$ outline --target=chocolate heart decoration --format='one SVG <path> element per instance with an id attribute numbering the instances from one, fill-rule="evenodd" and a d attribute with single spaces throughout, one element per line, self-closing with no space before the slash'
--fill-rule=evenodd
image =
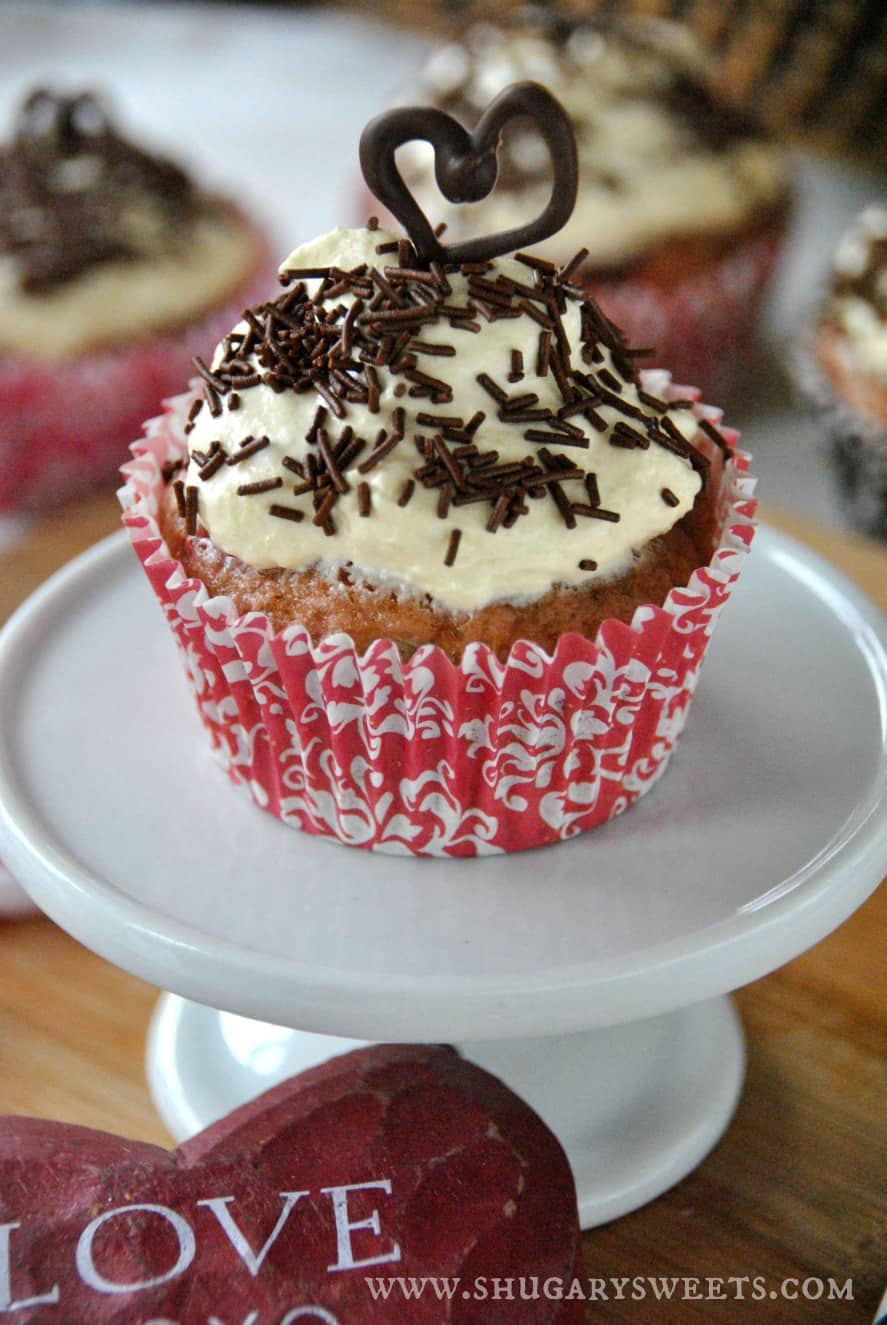
<path id="1" fill-rule="evenodd" d="M 493 100 L 472 132 L 468 132 L 453 117 L 438 109 L 426 107 L 398 108 L 380 115 L 367 125 L 360 140 L 360 162 L 368 187 L 405 228 L 421 262 L 454 263 L 485 260 L 532 245 L 556 233 L 567 222 L 575 204 L 578 184 L 578 162 L 575 135 L 565 110 L 548 90 L 534 82 L 521 82 L 508 87 Z M 553 168 L 552 192 L 547 206 L 536 219 L 510 230 L 448 246 L 441 245 L 424 213 L 413 198 L 396 165 L 395 152 L 403 143 L 420 138 L 434 147 L 436 180 L 443 195 L 452 202 L 479 201 L 491 192 L 498 174 L 497 151 L 504 123 L 516 117 L 531 117 L 550 152 Z"/>
<path id="2" fill-rule="evenodd" d="M 529 1107 L 496 1079 L 443 1047 L 377 1046 L 340 1057 L 276 1087 L 173 1151 L 68 1125 L 31 1119 L 0 1119 L 0 1317 L 25 1325 L 337 1325 L 579 1325 L 583 1318 L 580 1240 L 572 1175 L 558 1142 Z M 400 1286 L 427 1281 L 420 1294 Z"/>
<path id="3" fill-rule="evenodd" d="M 16 143 L 38 151 L 43 144 L 43 150 L 58 154 L 73 155 L 88 148 L 90 141 L 109 134 L 110 126 L 105 109 L 95 96 L 89 92 L 66 96 L 47 89 L 38 89 L 30 94 L 21 108 L 16 126 Z"/>

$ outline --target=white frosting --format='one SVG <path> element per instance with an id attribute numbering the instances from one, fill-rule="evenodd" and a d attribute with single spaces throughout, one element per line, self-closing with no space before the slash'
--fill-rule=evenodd
<path id="1" fill-rule="evenodd" d="M 497 600 L 526 601 L 545 594 L 554 584 L 578 585 L 595 578 L 577 564 L 584 559 L 596 561 L 598 577 L 614 576 L 629 566 L 633 552 L 670 528 L 692 506 L 701 481 L 688 461 L 655 444 L 644 450 L 618 449 L 581 417 L 570 419 L 589 438 L 588 450 L 551 444 L 550 449 L 597 476 L 602 507 L 620 512 L 618 524 L 582 517 L 569 530 L 550 496 L 528 501 L 529 511 L 507 529 L 485 530 L 491 508 L 487 502 L 451 507 L 445 519 L 436 517 L 439 492 L 418 484 L 408 505 L 397 505 L 405 483 L 422 461 L 411 438 L 435 431 L 415 421 L 419 412 L 470 417 L 480 409 L 486 416 L 474 439 L 482 451 L 498 451 L 501 463 L 539 457 L 539 447 L 522 436 L 528 426 L 499 421 L 495 403 L 476 379 L 484 371 L 514 394 L 536 392 L 540 407 L 558 408 L 563 402 L 553 377 L 534 373 L 540 326 L 524 313 L 518 318 L 485 323 L 477 334 L 455 329 L 444 319 L 421 328 L 421 341 L 455 345 L 458 354 L 450 359 L 419 353 L 418 369 L 445 378 L 453 387 L 453 404 L 439 406 L 393 392 L 399 378 L 379 367 L 380 410 L 372 415 L 366 405 L 348 403 L 346 417 L 335 424 L 335 436 L 346 423 L 371 443 L 382 426 L 391 430 L 394 408 L 406 410 L 405 439 L 365 475 L 354 465 L 343 471 L 349 487 L 333 509 L 335 535 L 329 536 L 312 523 L 311 495 L 292 496 L 293 475 L 280 465 L 285 456 L 301 462 L 315 448 L 305 440 L 321 398 L 312 390 L 275 392 L 263 384 L 241 391 L 241 407 L 214 418 L 204 405 L 189 438 L 190 450 L 206 453 L 215 440 L 233 454 L 245 436 L 267 436 L 271 443 L 245 462 L 223 466 L 204 481 L 192 457 L 185 482 L 198 488 L 198 515 L 215 545 L 254 567 L 302 569 L 317 565 L 333 574 L 343 566 L 403 593 L 429 595 L 450 609 L 472 610 Z M 396 259 L 379 259 L 375 246 L 393 238 L 384 231 L 336 231 L 295 251 L 282 267 L 383 265 Z M 562 320 L 572 347 L 580 347 L 580 303 L 570 300 Z M 238 486 L 286 476 L 285 487 L 258 495 L 238 495 Z M 499 260 L 490 276 L 502 274 L 527 283 L 529 269 L 513 260 Z M 669 412 L 684 437 L 693 437 L 697 425 L 689 408 Z M 520 384 L 507 384 L 513 347 L 522 350 L 526 373 Z M 300 524 L 268 514 L 270 503 L 300 508 L 305 514 Z M 371 486 L 372 514 L 360 516 L 357 489 L 362 480 Z M 454 273 L 449 303 L 465 304 L 467 279 Z M 564 481 L 564 493 L 576 503 L 588 500 L 582 481 Z M 452 529 L 462 533 L 454 566 L 443 564 Z M 625 416 L 603 404 L 597 410 L 610 426 Z M 671 489 L 679 503 L 672 508 L 661 497 L 662 488 Z M 626 383 L 623 397 L 638 405 L 636 388 Z M 341 294 L 326 306 L 350 305 L 350 296 Z"/>
<path id="2" fill-rule="evenodd" d="M 852 369 L 887 385 L 887 263 L 882 255 L 879 262 L 872 251 L 878 243 L 883 256 L 887 235 L 887 204 L 873 204 L 861 212 L 839 244 L 834 261 L 834 273 L 840 279 L 859 280 L 873 263 L 875 268 L 872 293 L 875 301 L 852 290 L 836 292 L 830 300 L 830 312 L 846 336 L 845 351 Z"/>
<path id="3" fill-rule="evenodd" d="M 420 86 L 403 100 L 443 102 L 456 93 L 469 101 L 477 118 L 491 99 L 514 81 L 529 79 L 548 85 L 569 114 L 578 135 L 580 193 L 568 225 L 537 249 L 543 255 L 565 262 L 582 247 L 589 248 L 591 265 L 606 268 L 637 257 L 675 236 L 728 232 L 740 228 L 761 208 L 777 201 L 787 188 L 782 152 L 774 144 L 752 137 L 737 138 L 715 151 L 693 136 L 686 123 L 663 100 L 677 63 L 696 81 L 701 81 L 697 63 L 667 24 L 655 28 L 668 49 L 645 48 L 579 29 L 562 52 L 542 36 L 530 33 L 508 34 L 492 28 L 471 29 L 465 46 L 449 46 L 440 51 L 423 74 Z M 435 185 L 431 149 L 418 143 L 404 146 L 399 159 L 417 200 L 434 222 L 446 220 L 449 240 L 505 229 L 514 224 L 516 214 L 528 218 L 542 210 L 550 194 L 550 181 L 524 180 L 518 190 L 501 183 L 483 203 L 448 206 Z M 515 145 L 519 170 L 534 173 L 547 165 L 547 154 L 542 141 L 528 137 Z"/>
<path id="4" fill-rule="evenodd" d="M 105 261 L 42 293 L 27 293 L 20 288 L 14 257 L 0 257 L 0 350 L 26 356 L 59 357 L 87 350 L 129 343 L 188 323 L 229 296 L 247 278 L 257 262 L 256 240 L 248 225 L 225 212 L 198 220 L 190 229 L 187 240 L 178 251 L 130 261 Z"/>

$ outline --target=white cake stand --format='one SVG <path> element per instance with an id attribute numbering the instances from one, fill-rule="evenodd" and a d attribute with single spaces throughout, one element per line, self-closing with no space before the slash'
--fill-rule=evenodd
<path id="1" fill-rule="evenodd" d="M 34 913 L 35 907 L 29 896 L 19 885 L 0 860 L 0 920 L 8 918 L 15 918 Z"/>
<path id="2" fill-rule="evenodd" d="M 870 894 L 887 869 L 887 624 L 865 598 L 825 563 L 781 535 L 761 530 L 744 580 L 719 629 L 682 744 L 663 782 L 622 819 L 571 842 L 520 855 L 471 861 L 433 861 L 364 853 L 311 838 L 283 825 L 233 793 L 208 752 L 172 644 L 131 550 L 116 536 L 71 564 L 27 603 L 0 637 L 0 852 L 43 910 L 97 953 L 180 996 L 162 999 L 150 1036 L 149 1077 L 159 1108 L 174 1133 L 182 1137 L 284 1076 L 356 1043 L 331 1037 L 454 1042 L 521 1092 L 559 1133 L 573 1165 L 586 1227 L 638 1207 L 688 1173 L 717 1140 L 732 1113 L 743 1076 L 742 1037 L 726 992 L 770 972 L 830 932 Z"/>

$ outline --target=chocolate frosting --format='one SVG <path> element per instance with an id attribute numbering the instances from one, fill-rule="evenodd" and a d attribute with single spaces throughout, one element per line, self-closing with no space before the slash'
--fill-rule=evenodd
<path id="1" fill-rule="evenodd" d="M 50 290 L 94 266 L 112 260 L 131 260 L 180 246 L 183 227 L 203 204 L 187 175 L 171 161 L 138 148 L 116 131 L 102 102 L 89 92 L 66 96 L 41 88 L 27 97 L 20 110 L 11 144 L 0 155 L 0 251 L 13 256 L 22 290 L 37 294 Z M 148 209 L 150 225 L 134 225 L 133 214 Z"/>

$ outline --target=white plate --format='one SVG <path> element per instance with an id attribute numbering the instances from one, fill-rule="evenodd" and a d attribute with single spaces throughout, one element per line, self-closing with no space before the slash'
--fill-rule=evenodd
<path id="1" fill-rule="evenodd" d="M 825 935 L 857 907 L 887 870 L 887 623 L 864 597 L 825 563 L 785 537 L 762 529 L 745 575 L 714 640 L 684 739 L 664 780 L 621 819 L 571 842 L 516 856 L 469 861 L 398 859 L 329 844 L 285 826 L 233 792 L 209 752 L 167 630 L 130 547 L 119 534 L 77 560 L 35 595 L 0 636 L 0 851 L 40 906 L 87 946 L 155 984 L 210 1005 L 308 1030 L 364 1038 L 477 1039 L 567 1032 L 651 1016 L 730 990 L 773 969 Z"/>

